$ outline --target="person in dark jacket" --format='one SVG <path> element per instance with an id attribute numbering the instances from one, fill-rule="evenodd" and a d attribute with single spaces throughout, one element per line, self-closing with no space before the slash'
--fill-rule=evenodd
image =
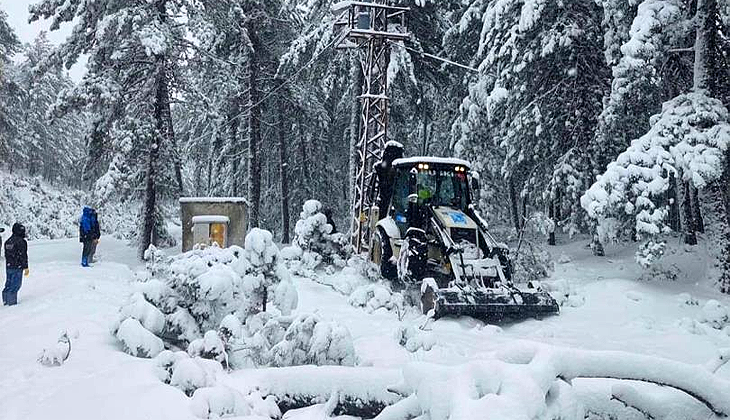
<path id="1" fill-rule="evenodd" d="M 3 304 L 9 306 L 17 304 L 17 294 L 21 287 L 23 274 L 27 277 L 29 274 L 26 235 L 26 228 L 21 224 L 15 223 L 12 228 L 12 236 L 4 243 L 4 248 L 6 263 L 6 282 L 2 294 Z"/>
<path id="2" fill-rule="evenodd" d="M 79 222 L 79 241 L 83 244 L 82 255 L 82 259 L 81 263 L 82 267 L 89 267 L 89 257 L 94 239 L 93 234 L 93 226 L 92 209 L 89 207 L 84 207 L 81 218 Z"/>
<path id="3" fill-rule="evenodd" d="M 90 251 L 88 257 L 88 263 L 90 264 L 96 262 L 94 258 L 96 251 L 96 249 L 100 239 L 100 226 L 96 209 L 91 208 L 91 212 L 92 226 L 91 228 L 92 232 L 92 241 Z"/>

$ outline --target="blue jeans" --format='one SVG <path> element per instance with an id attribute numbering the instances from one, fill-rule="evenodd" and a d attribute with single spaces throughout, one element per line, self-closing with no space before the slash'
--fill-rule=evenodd
<path id="1" fill-rule="evenodd" d="M 6 281 L 5 286 L 2 292 L 2 299 L 4 305 L 13 305 L 17 304 L 17 295 L 20 288 L 21 288 L 23 271 L 22 269 L 6 269 L 6 273 L 7 277 Z"/>

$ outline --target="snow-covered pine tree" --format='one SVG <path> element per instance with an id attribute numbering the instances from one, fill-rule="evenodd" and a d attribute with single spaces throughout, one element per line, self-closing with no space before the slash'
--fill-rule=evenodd
<path id="1" fill-rule="evenodd" d="M 581 199 L 583 207 L 601 224 L 606 237 L 614 235 L 627 215 L 633 217 L 632 225 L 637 237 L 646 241 L 636 259 L 648 266 L 661 254 L 661 235 L 671 230 L 666 224 L 669 204 L 665 198 L 676 178 L 684 184 L 685 195 L 697 197 L 691 190 L 709 191 L 714 202 L 717 224 L 711 228 L 720 245 L 718 261 L 720 267 L 719 280 L 721 289 L 726 293 L 730 284 L 730 245 L 727 236 L 730 231 L 730 202 L 727 191 L 730 174 L 728 167 L 730 143 L 730 114 L 720 100 L 710 97 L 707 88 L 712 86 L 710 75 L 716 75 L 717 62 L 708 58 L 717 55 L 717 40 L 722 39 L 722 31 L 717 29 L 717 22 L 723 21 L 721 10 L 714 0 L 699 0 L 693 12 L 683 16 L 687 21 L 685 37 L 678 35 L 676 39 L 693 40 L 691 49 L 683 45 L 682 50 L 693 53 L 693 92 L 680 95 L 664 103 L 662 113 L 651 118 L 652 126 L 648 133 L 638 139 L 609 166 L 607 170 Z M 691 224 L 692 204 L 688 203 Z M 665 45 L 658 50 L 669 48 Z"/>
<path id="2" fill-rule="evenodd" d="M 482 190 L 479 204 L 492 225 L 499 225 L 513 216 L 509 207 L 502 204 L 509 201 L 508 188 L 502 176 L 501 165 L 505 158 L 504 150 L 499 147 L 499 142 L 493 133 L 494 125 L 489 123 L 504 118 L 504 110 L 495 106 L 501 97 L 496 95 L 480 99 L 478 93 L 487 89 L 487 85 L 494 82 L 492 77 L 476 77 L 468 74 L 462 83 L 468 88 L 462 96 L 459 112 L 453 123 L 451 130 L 452 147 L 456 155 L 471 160 L 475 170 L 480 173 Z M 455 24 L 444 35 L 444 53 L 453 61 L 468 64 L 473 67 L 478 67 L 480 63 L 478 54 L 484 14 L 490 2 L 486 0 L 478 0 L 472 2 L 460 12 Z M 516 213 L 512 223 L 518 230 L 520 222 Z M 494 93 L 503 93 L 501 89 Z"/>
<path id="3" fill-rule="evenodd" d="M 633 5 L 622 2 L 604 2 L 605 12 L 613 11 L 624 22 L 627 15 L 633 19 L 627 38 L 613 37 L 618 40 L 626 40 L 618 49 L 607 44 L 616 19 L 611 20 L 613 24 L 607 28 L 606 50 L 607 58 L 615 59 L 620 51 L 618 61 L 613 64 L 613 77 L 611 93 L 606 99 L 606 104 L 600 117 L 593 150 L 593 165 L 597 174 L 602 173 L 610 161 L 629 145 L 629 140 L 640 136 L 647 131 L 648 117 L 659 111 L 661 103 L 689 90 L 692 86 L 692 49 L 686 46 L 694 43 L 694 32 L 691 24 L 696 8 L 694 3 L 682 0 L 647 0 Z M 696 243 L 695 231 L 701 231 L 703 226 L 697 191 L 688 184 L 672 185 L 664 199 L 672 203 L 669 216 L 672 226 L 678 230 L 683 224 L 687 244 Z M 680 223 L 680 204 L 683 221 Z"/>
<path id="4" fill-rule="evenodd" d="M 730 110 L 730 5 L 725 4 L 724 9 L 718 0 L 700 0 L 698 4 L 698 23 L 695 62 L 695 88 L 706 89 L 711 96 L 720 100 Z M 720 272 L 718 279 L 719 286 L 722 292 L 730 294 L 730 145 L 726 145 L 721 175 L 710 187 L 710 198 L 712 202 L 716 220 L 716 226 L 710 227 L 719 243 L 718 264 Z"/>
<path id="5" fill-rule="evenodd" d="M 73 83 L 65 72 L 58 66 L 43 71 L 39 68 L 51 53 L 53 48 L 48 40 L 45 32 L 41 32 L 33 43 L 24 45 L 23 58 L 15 68 L 14 75 L 15 82 L 20 89 L 16 99 L 19 103 L 20 115 L 17 115 L 17 132 L 15 138 L 16 145 L 11 155 L 30 176 L 40 176 L 49 181 L 61 181 L 69 185 L 79 185 L 80 169 L 77 162 L 84 160 L 83 139 L 87 123 L 84 115 L 77 112 L 68 113 L 57 118 L 50 112 L 60 92 L 71 87 Z"/>
<path id="6" fill-rule="evenodd" d="M 612 66 L 613 78 L 610 95 L 600 117 L 593 148 L 593 165 L 597 173 L 602 173 L 610 161 L 629 145 L 630 140 L 638 137 L 647 131 L 647 117 L 658 110 L 662 101 L 660 81 L 658 77 L 663 58 L 667 56 L 672 34 L 677 32 L 682 24 L 682 0 L 646 0 L 633 7 L 630 2 L 612 1 L 603 1 L 605 16 L 613 16 L 606 23 L 606 58 Z M 628 34 L 622 34 L 626 17 L 633 20 Z"/>
<path id="7" fill-rule="evenodd" d="M 0 8 L 0 165 L 9 165 L 9 153 L 10 149 L 9 140 L 13 133 L 15 126 L 11 117 L 15 97 L 13 93 L 16 87 L 8 79 L 7 68 L 10 63 L 10 59 L 19 49 L 20 43 L 14 31 L 9 25 L 7 21 L 7 14 Z"/>
<path id="8" fill-rule="evenodd" d="M 187 164 L 192 165 L 198 195 L 240 196 L 246 194 L 247 182 L 246 176 L 247 166 L 247 131 L 248 113 L 246 109 L 247 93 L 247 50 L 245 21 L 246 17 L 238 1 L 222 1 L 197 4 L 190 14 L 189 26 L 197 41 L 190 57 L 183 69 L 187 86 L 184 92 L 185 98 L 178 108 L 180 131 L 187 138 L 185 147 L 193 153 L 187 155 Z"/>
<path id="9" fill-rule="evenodd" d="M 46 61 L 49 66 L 63 64 L 68 68 L 76 62 L 81 54 L 88 54 L 87 72 L 79 84 L 68 90 L 61 96 L 56 112 L 63 113 L 72 110 L 87 110 L 97 122 L 110 129 L 105 133 L 111 137 L 108 146 L 116 149 L 116 154 L 126 160 L 144 186 L 143 201 L 139 231 L 140 256 L 147 247 L 165 235 L 164 226 L 159 223 L 160 192 L 178 193 L 182 191 L 182 175 L 174 137 L 170 106 L 175 79 L 173 75 L 187 43 L 184 28 L 177 19 L 186 9 L 186 2 L 159 0 L 141 3 L 127 0 L 117 1 L 107 0 L 91 4 L 78 0 L 71 0 L 62 4 L 53 0 L 44 0 L 30 7 L 31 20 L 52 19 L 51 30 L 57 30 L 62 23 L 73 22 L 74 28 L 70 36 Z"/>
<path id="10" fill-rule="evenodd" d="M 290 176 L 288 202 L 297 207 L 314 196 L 336 214 L 344 215 L 349 212 L 348 189 L 350 185 L 349 165 L 341 164 L 349 161 L 351 136 L 358 137 L 359 102 L 356 98 L 360 91 L 357 73 L 352 74 L 354 54 L 335 49 L 333 44 L 342 34 L 332 32 L 331 0 L 321 1 L 306 1 L 292 0 L 284 3 L 296 36 L 290 40 L 279 61 L 278 76 L 289 83 L 279 93 L 279 98 L 287 107 L 287 113 L 280 122 L 286 130 L 286 138 L 289 154 L 287 163 Z M 289 213 L 289 222 L 292 227 L 298 215 Z M 358 108 L 353 122 L 353 106 Z"/>
<path id="11" fill-rule="evenodd" d="M 429 2 L 417 7 L 412 7 L 408 17 L 408 31 L 414 35 L 409 41 L 391 48 L 388 85 L 390 101 L 388 138 L 404 144 L 407 155 L 452 155 L 449 129 L 458 111 L 459 102 L 467 94 L 461 79 L 467 71 L 458 67 L 447 65 L 440 61 L 414 52 L 418 51 L 437 56 L 444 56 L 443 39 L 452 24 L 450 20 L 459 6 L 451 2 Z M 412 2 L 401 2 L 413 6 Z"/>
<path id="12" fill-rule="evenodd" d="M 270 213 L 270 207 L 278 204 L 278 188 L 280 156 L 262 152 L 280 142 L 276 119 L 268 117 L 277 114 L 279 96 L 270 94 L 281 82 L 276 76 L 278 61 L 288 43 L 294 36 L 290 29 L 292 24 L 288 8 L 282 1 L 226 0 L 217 2 L 196 3 L 190 10 L 190 29 L 196 41 L 185 67 L 185 77 L 189 82 L 185 93 L 186 101 L 180 107 L 180 127 L 187 140 L 187 148 L 196 152 L 188 155 L 188 164 L 195 175 L 193 181 L 203 195 L 246 195 L 250 205 L 249 224 L 253 226 L 273 224 L 277 228 L 279 222 L 267 220 L 260 215 Z"/>
<path id="13" fill-rule="evenodd" d="M 591 173 L 590 157 L 591 139 L 605 89 L 608 68 L 605 63 L 601 25 L 603 15 L 600 7 L 591 2 L 573 1 L 556 4 L 552 2 L 515 0 L 507 1 L 475 2 L 462 18 L 461 27 L 477 27 L 470 36 L 479 39 L 478 56 L 481 74 L 470 86 L 469 95 L 462 107 L 459 147 L 463 150 L 475 149 L 470 143 L 482 144 L 486 133 L 501 151 L 488 153 L 495 159 L 478 164 L 483 167 L 500 166 L 503 180 L 500 194 L 509 197 L 510 211 L 516 229 L 520 229 L 527 209 L 532 206 L 547 209 L 558 219 L 566 219 L 570 227 L 580 227 L 582 220 L 577 204 L 578 197 L 589 181 Z M 482 23 L 480 27 L 472 23 L 480 11 Z M 477 155 L 472 160 L 483 160 Z"/>

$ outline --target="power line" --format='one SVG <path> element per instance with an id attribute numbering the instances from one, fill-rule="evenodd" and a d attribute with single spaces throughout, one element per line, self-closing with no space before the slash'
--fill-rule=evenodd
<path id="1" fill-rule="evenodd" d="M 423 56 L 451 65 L 465 69 L 470 71 L 479 73 L 480 71 L 476 68 L 459 63 L 454 61 L 421 51 L 416 50 L 405 45 L 391 41 L 387 41 L 392 45 L 400 47 L 419 55 Z"/>
<path id="2" fill-rule="evenodd" d="M 326 51 L 342 42 L 349 34 L 349 31 L 345 30 L 340 36 L 335 38 L 331 43 L 326 46 L 316 54 L 306 63 L 294 73 L 284 80 L 277 86 L 268 92 L 257 102 L 247 107 L 239 113 L 232 117 L 234 119 L 241 117 L 263 103 L 290 83 L 300 75 L 305 70 L 320 58 Z M 474 72 L 480 73 L 478 69 L 441 57 L 411 48 L 405 45 L 391 41 L 387 41 L 389 44 L 397 46 L 419 55 L 423 56 L 451 65 Z M 193 139 L 194 141 L 207 135 L 202 133 L 198 138 Z"/>
<path id="3" fill-rule="evenodd" d="M 336 38 L 329 44 L 316 54 L 303 66 L 289 77 L 281 82 L 279 85 L 271 90 L 258 101 L 233 117 L 235 119 L 245 114 L 263 103 L 276 93 L 282 89 L 296 78 L 306 69 L 320 58 L 327 50 L 340 43 L 349 35 L 349 31 L 345 31 L 340 37 Z"/>

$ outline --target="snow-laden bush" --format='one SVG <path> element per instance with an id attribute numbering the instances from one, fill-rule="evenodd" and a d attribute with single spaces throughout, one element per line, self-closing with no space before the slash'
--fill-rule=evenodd
<path id="1" fill-rule="evenodd" d="M 582 307 L 585 303 L 585 297 L 578 292 L 572 283 L 564 279 L 557 279 L 559 280 L 543 281 L 538 284 L 542 289 L 548 292 L 556 301 L 560 306 L 575 307 Z"/>
<path id="2" fill-rule="evenodd" d="M 233 417 L 246 416 L 246 418 L 253 418 L 262 420 L 267 419 L 280 419 L 282 414 L 279 409 L 274 398 L 270 396 L 263 398 L 260 392 L 256 391 L 248 395 L 244 395 L 234 389 L 223 386 L 217 386 L 197 389 L 191 398 L 191 408 L 193 412 L 198 418 L 205 419 L 217 419 L 227 417 Z"/>
<path id="3" fill-rule="evenodd" d="M 290 267 L 295 273 L 304 275 L 319 268 L 331 269 L 330 267 L 343 268 L 352 252 L 352 248 L 346 235 L 342 233 L 333 233 L 334 227 L 327 222 L 327 217 L 322 211 L 322 206 L 320 202 L 315 200 L 309 200 L 304 203 L 300 217 L 296 224 L 294 232 L 294 238 L 290 247 L 285 248 L 282 252 Z"/>
<path id="4" fill-rule="evenodd" d="M 192 357 L 187 353 L 181 351 L 175 352 L 164 350 L 154 358 L 155 371 L 158 377 L 163 383 L 171 385 L 179 389 L 187 395 L 191 397 L 197 389 L 205 387 L 214 386 L 217 381 L 217 377 L 222 371 L 221 364 L 211 360 L 198 357 Z"/>
<path id="5" fill-rule="evenodd" d="M 554 262 L 549 252 L 538 245 L 529 241 L 524 241 L 518 253 L 513 260 L 514 270 L 514 281 L 519 282 L 523 282 L 538 281 L 549 276 L 550 272 L 554 270 Z"/>
<path id="6" fill-rule="evenodd" d="M 262 398 L 261 394 L 256 391 L 246 396 L 235 390 L 218 384 L 218 377 L 222 372 L 221 364 L 199 357 L 192 357 L 187 353 L 181 351 L 175 352 L 164 350 L 154 360 L 155 370 L 159 379 L 163 382 L 179 389 L 191 398 L 191 409 L 196 416 L 203 419 L 216 418 L 227 416 L 255 416 L 262 419 L 280 419 L 281 413 L 272 397 Z"/>
<path id="7" fill-rule="evenodd" d="M 133 318 L 139 321 L 142 326 L 154 334 L 160 334 L 164 330 L 165 324 L 165 316 L 162 311 L 146 300 L 142 293 L 134 293 L 127 304 L 120 309 L 120 315 L 122 319 Z"/>
<path id="8" fill-rule="evenodd" d="M 393 292 L 383 285 L 377 284 L 368 284 L 359 287 L 352 292 L 348 299 L 348 303 L 353 306 L 364 308 L 369 314 L 381 308 L 391 311 L 395 311 L 401 314 L 404 310 L 404 297 L 401 293 Z"/>
<path id="9" fill-rule="evenodd" d="M 203 337 L 192 341 L 189 345 L 187 351 L 191 356 L 214 360 L 222 364 L 227 362 L 227 355 L 224 341 L 218 332 L 212 330 L 206 332 Z"/>
<path id="10" fill-rule="evenodd" d="M 138 285 L 138 292 L 133 294 L 129 302 L 120 309 L 120 325 L 130 319 L 134 320 L 149 333 L 163 338 L 172 344 L 185 346 L 202 335 L 202 331 L 217 330 L 225 316 L 233 314 L 243 323 L 249 317 L 263 310 L 285 315 L 290 314 L 297 304 L 296 291 L 269 232 L 255 229 L 247 235 L 244 248 L 234 246 L 226 249 L 214 247 L 194 250 L 178 256 L 166 259 L 161 258 L 159 252 L 152 248 L 147 251 L 148 260 L 147 271 Z"/>
<path id="11" fill-rule="evenodd" d="M 137 291 L 120 310 L 120 323 L 133 322 L 152 337 L 159 336 L 171 346 L 187 349 L 187 356 L 194 359 L 208 359 L 227 368 L 239 368 L 274 365 L 283 366 L 304 364 L 353 365 L 356 361 L 351 335 L 345 327 L 335 322 L 326 322 L 313 315 L 301 315 L 295 318 L 290 315 L 297 303 L 297 295 L 281 257 L 268 232 L 255 229 L 246 238 L 245 247 L 197 249 L 176 257 L 159 259 L 158 251 L 149 249 L 147 270 L 136 287 Z M 192 387 L 187 387 L 185 392 L 193 392 Z"/>
<path id="12" fill-rule="evenodd" d="M 183 391 L 186 395 L 190 396 L 198 389 L 216 384 L 216 377 L 222 370 L 221 365 L 213 361 L 201 358 L 181 358 L 174 363 L 171 370 L 172 372 L 169 384 Z"/>
<path id="13" fill-rule="evenodd" d="M 139 357 L 150 358 L 155 357 L 165 348 L 162 340 L 144 327 L 137 319 L 131 318 L 127 318 L 121 322 L 114 332 L 117 339 L 122 343 L 124 351 L 133 356 Z"/>
<path id="14" fill-rule="evenodd" d="M 271 364 L 275 366 L 287 366 L 312 364 L 321 365 L 336 365 L 353 366 L 357 361 L 352 338 L 348 329 L 339 323 L 322 321 L 317 315 L 301 315 L 295 319 L 287 329 L 281 341 L 270 349 Z"/>
<path id="15" fill-rule="evenodd" d="M 711 299 L 706 302 L 706 303 L 702 308 L 702 313 L 701 322 L 702 322 L 718 330 L 723 329 L 726 325 L 730 324 L 730 312 L 726 306 L 715 300 Z"/>
<path id="16" fill-rule="evenodd" d="M 640 245 L 635 257 L 636 262 L 644 269 L 648 269 L 655 265 L 658 260 L 661 259 L 666 251 L 666 241 L 659 241 L 657 242 L 650 240 Z"/>

